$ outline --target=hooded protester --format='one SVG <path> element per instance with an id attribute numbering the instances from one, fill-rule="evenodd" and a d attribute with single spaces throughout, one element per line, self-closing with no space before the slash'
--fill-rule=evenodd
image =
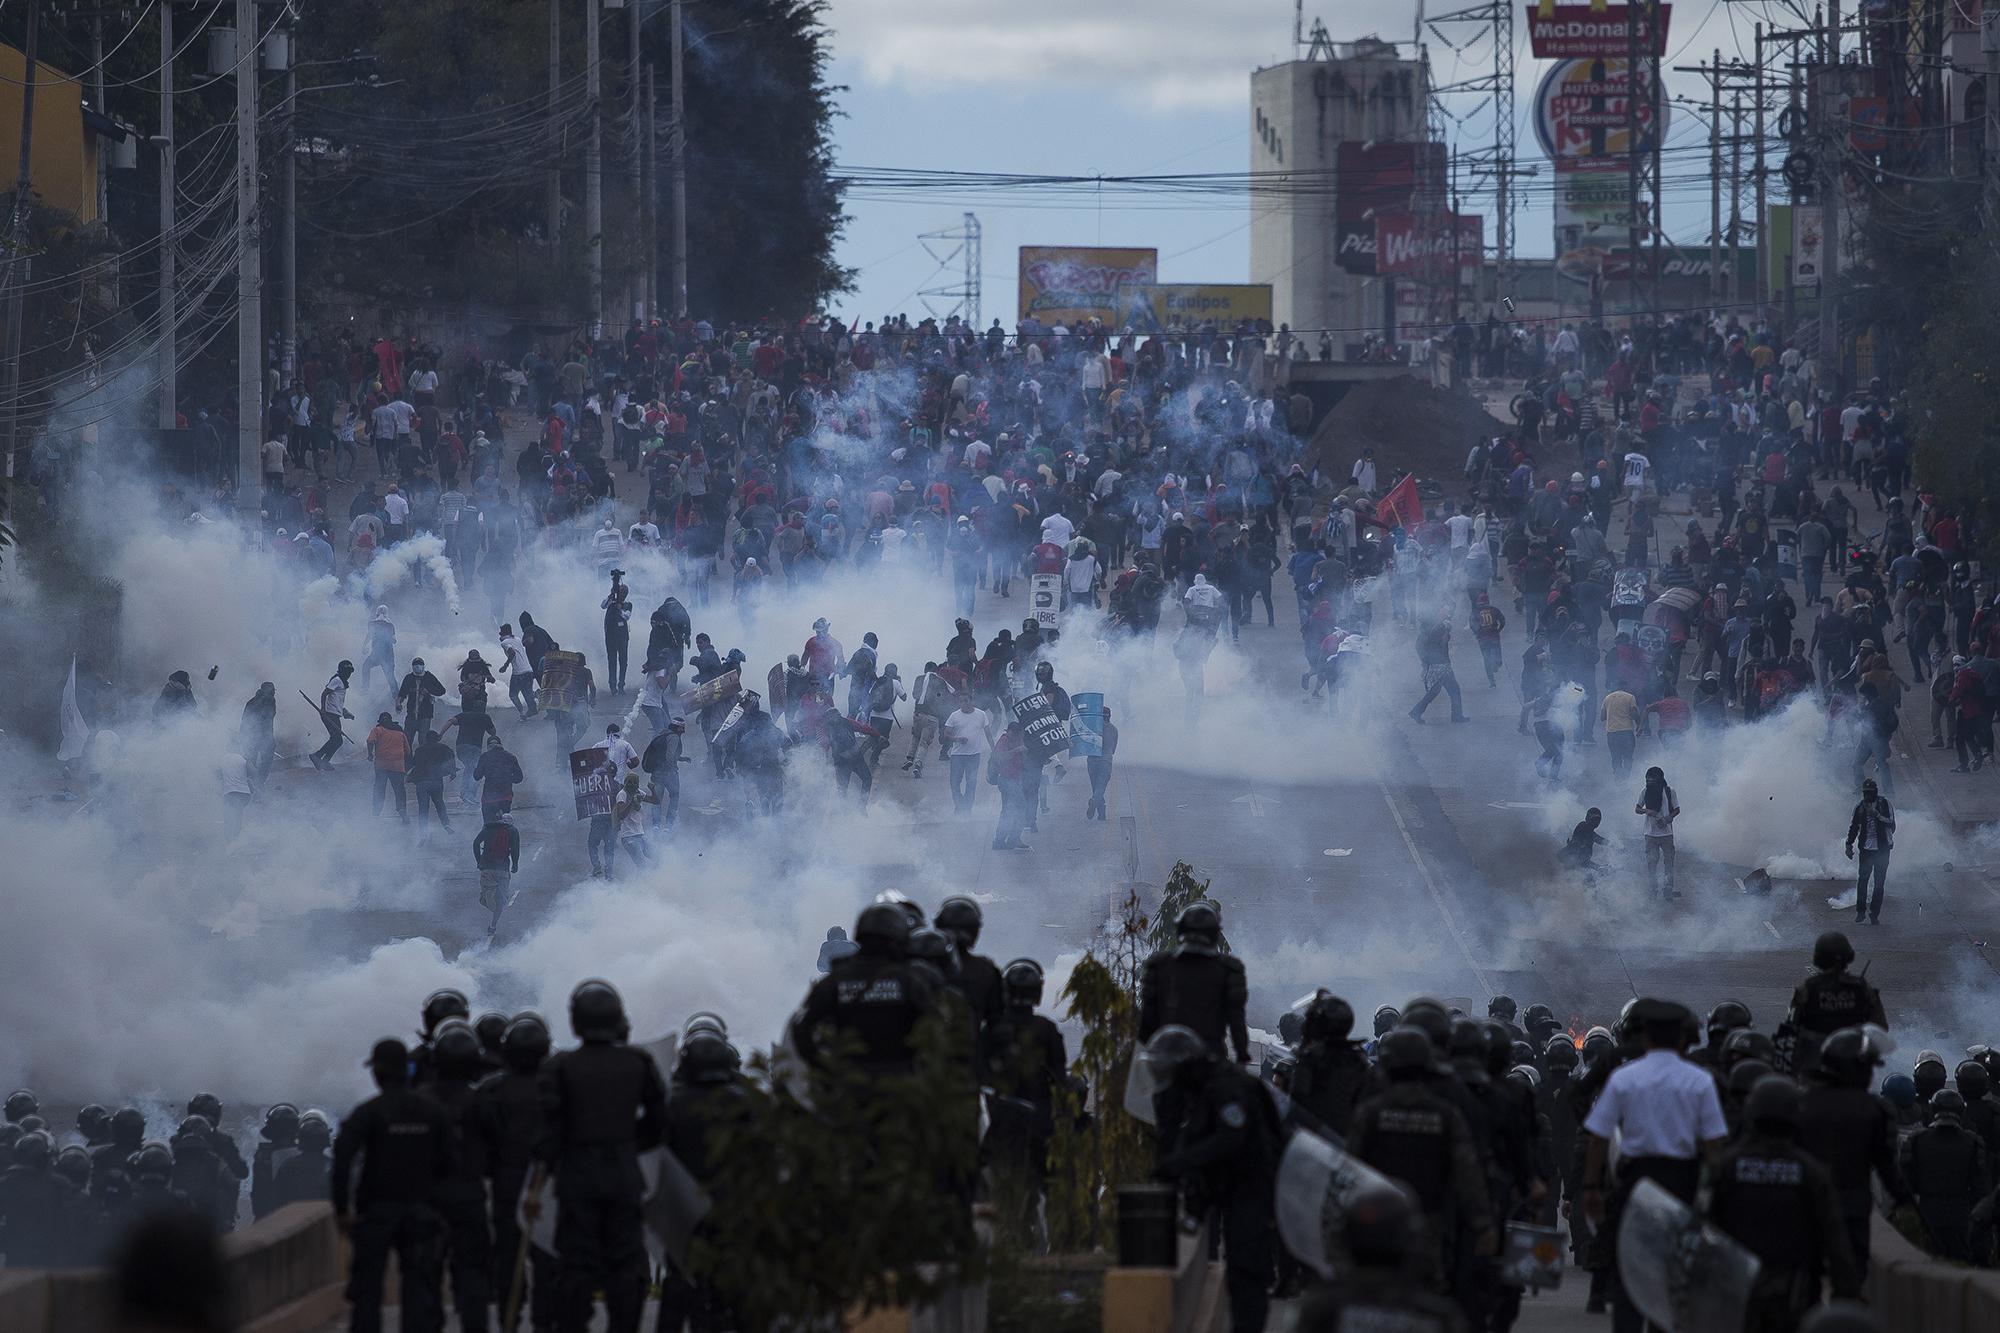
<path id="1" fill-rule="evenodd" d="M 185 670 L 177 670 L 170 674 L 152 708 L 154 722 L 159 723 L 182 713 L 194 711 L 198 706 L 192 690 L 190 676 Z"/>
<path id="2" fill-rule="evenodd" d="M 421 737 L 424 731 L 430 729 L 435 707 L 434 700 L 445 695 L 445 686 L 435 675 L 427 670 L 423 658 L 414 658 L 411 663 L 411 670 L 403 679 L 395 697 L 404 712 L 404 732 L 412 738 Z"/>
<path id="3" fill-rule="evenodd" d="M 275 757 L 275 726 L 276 700 L 274 683 L 265 681 L 243 708 L 238 737 L 238 750 L 260 783 L 267 778 Z"/>

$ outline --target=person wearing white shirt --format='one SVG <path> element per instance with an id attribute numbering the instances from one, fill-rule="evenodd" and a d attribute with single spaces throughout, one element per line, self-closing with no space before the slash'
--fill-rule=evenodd
<path id="1" fill-rule="evenodd" d="M 1474 520 L 1466 511 L 1467 506 L 1461 505 L 1459 511 L 1446 520 L 1449 550 L 1461 553 L 1469 546 L 1474 526 Z"/>
<path id="2" fill-rule="evenodd" d="M 661 534 L 658 526 L 645 517 L 631 525 L 627 534 L 628 545 L 655 547 L 661 544 Z"/>
<path id="3" fill-rule="evenodd" d="M 1647 479 L 1651 465 L 1645 453 L 1634 451 L 1626 454 L 1623 461 L 1624 465 L 1623 480 L 1629 503 L 1636 506 L 1643 498 Z"/>
<path id="4" fill-rule="evenodd" d="M 977 708 L 969 694 L 961 694 L 957 708 L 945 717 L 941 726 L 945 736 L 950 772 L 950 786 L 955 814 L 971 812 L 977 789 L 980 761 L 990 749 L 989 720 L 985 712 Z"/>
<path id="5" fill-rule="evenodd" d="M 1102 569 L 1094 554 L 1083 551 L 1067 561 L 1064 572 L 1065 606 L 1081 603 L 1096 607 L 1095 588 Z"/>
<path id="6" fill-rule="evenodd" d="M 391 544 L 401 541 L 407 534 L 407 525 L 410 507 L 407 497 L 403 495 L 397 485 L 391 484 L 384 496 L 382 502 L 383 513 L 388 517 L 386 539 Z"/>
<path id="7" fill-rule="evenodd" d="M 1362 454 L 1353 465 L 1350 476 L 1351 482 L 1364 492 L 1372 495 L 1376 488 L 1377 475 L 1372 448 L 1363 449 Z"/>
<path id="8" fill-rule="evenodd" d="M 1041 528 L 1041 540 L 1046 543 L 1066 548 L 1074 535 L 1074 525 L 1067 517 L 1059 513 L 1049 515 L 1043 520 Z"/>
<path id="9" fill-rule="evenodd" d="M 1581 1193 L 1584 1213 L 1593 1226 L 1602 1227 L 1607 1214 L 1608 1164 L 1615 1136 L 1619 1152 L 1615 1188 L 1621 1196 L 1647 1178 L 1692 1207 L 1699 1183 L 1701 1157 L 1713 1157 L 1729 1136 L 1712 1073 L 1682 1057 L 1694 1018 L 1678 1004 L 1641 998 L 1628 1017 L 1643 1030 L 1646 1052 L 1612 1070 L 1584 1123 L 1588 1146 Z M 1614 1279 L 1614 1329 L 1639 1328 L 1636 1310 Z M 1615 1227 L 1609 1240 L 1615 1249 Z"/>
<path id="10" fill-rule="evenodd" d="M 635 770 L 640 758 L 635 748 L 622 737 L 620 723 L 614 722 L 607 725 L 605 740 L 598 748 L 605 752 L 607 762 L 616 765 L 617 779 L 622 782 L 624 775 Z"/>

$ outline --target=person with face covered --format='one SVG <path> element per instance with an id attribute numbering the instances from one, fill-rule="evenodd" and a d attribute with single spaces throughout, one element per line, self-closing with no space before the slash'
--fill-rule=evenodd
<path id="1" fill-rule="evenodd" d="M 445 695 L 445 686 L 434 674 L 428 671 L 422 658 L 413 658 L 409 673 L 403 678 L 395 699 L 404 713 L 404 731 L 411 738 L 419 737 L 431 727 L 434 710 L 434 700 Z"/>

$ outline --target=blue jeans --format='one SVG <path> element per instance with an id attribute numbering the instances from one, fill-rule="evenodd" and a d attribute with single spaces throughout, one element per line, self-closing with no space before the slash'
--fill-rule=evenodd
<path id="1" fill-rule="evenodd" d="M 949 759 L 949 782 L 955 811 L 969 811 L 973 806 L 976 795 L 981 755 L 951 755 Z"/>
<path id="2" fill-rule="evenodd" d="M 1865 917 L 1872 921 L 1878 918 L 1884 894 L 1886 873 L 1891 853 L 1889 849 L 1871 850 L 1863 848 L 1857 852 L 1857 887 L 1856 920 L 1860 921 Z M 1872 897 L 1870 891 L 1871 876 L 1873 881 Z"/>
<path id="3" fill-rule="evenodd" d="M 457 752 L 459 768 L 459 788 L 463 802 L 469 806 L 478 803 L 478 784 L 474 774 L 478 759 L 478 752 L 467 748 L 460 748 Z"/>

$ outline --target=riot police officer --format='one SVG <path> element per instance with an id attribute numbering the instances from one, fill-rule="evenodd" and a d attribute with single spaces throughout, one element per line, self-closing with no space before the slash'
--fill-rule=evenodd
<path id="1" fill-rule="evenodd" d="M 353 1307 L 351 1327 L 354 1333 L 380 1333 L 384 1272 L 391 1251 L 396 1252 L 401 1278 L 401 1327 L 415 1333 L 433 1333 L 442 1326 L 441 1272 L 443 1229 L 432 1200 L 436 1189 L 453 1175 L 454 1157 L 448 1118 L 439 1104 L 408 1087 L 409 1052 L 401 1041 L 391 1038 L 376 1042 L 368 1063 L 380 1093 L 356 1107 L 343 1121 L 335 1141 L 331 1193 L 336 1218 L 351 1240 L 351 1264 L 347 1295 Z M 357 1156 L 361 1165 L 358 1184 L 353 1183 Z"/>
<path id="2" fill-rule="evenodd" d="M 1170 1179 L 1196 1178 L 1201 1196 L 1220 1211 L 1226 1285 L 1233 1333 L 1261 1333 L 1267 1317 L 1275 1253 L 1273 1216 L 1275 1177 L 1279 1151 L 1278 1111 L 1261 1081 L 1238 1065 L 1227 1064 L 1201 1036 L 1185 1026 L 1170 1024 L 1158 1030 L 1146 1044 L 1145 1056 L 1159 1085 L 1177 1090 L 1185 1107 L 1181 1131 L 1160 1162 L 1160 1174 Z"/>
<path id="3" fill-rule="evenodd" d="M 1501 1024 L 1507 1031 L 1510 1040 L 1525 1040 L 1527 1036 L 1526 1031 L 1515 1022 L 1518 1009 L 1516 1002 L 1510 997 L 1503 994 L 1494 996 L 1488 1003 L 1488 1018 Z"/>
<path id="4" fill-rule="evenodd" d="M 68 1179 L 54 1171 L 55 1151 L 53 1139 L 46 1131 L 36 1130 L 21 1135 L 14 1144 L 12 1164 L 0 1173 L 0 1252 L 4 1252 L 6 1265 L 15 1268 L 60 1268 L 79 1262 L 79 1196 Z"/>
<path id="5" fill-rule="evenodd" d="M 6 1123 L 17 1124 L 28 1117 L 39 1113 L 38 1097 L 29 1089 L 18 1089 L 8 1095 L 0 1111 Z"/>
<path id="6" fill-rule="evenodd" d="M 129 1183 L 128 1161 L 143 1145 L 146 1126 L 144 1114 L 135 1107 L 123 1107 L 111 1115 L 108 1124 L 109 1142 L 93 1152 L 91 1193 L 100 1197 Z"/>
<path id="7" fill-rule="evenodd" d="M 647 1276 L 640 1213 L 643 1185 L 637 1154 L 659 1143 L 666 1120 L 666 1089 L 651 1055 L 625 1044 L 630 1031 L 619 995 L 606 981 L 592 979 L 579 984 L 570 997 L 570 1023 L 582 1045 L 551 1057 L 539 1071 L 541 1126 L 534 1157 L 541 1166 L 555 1175 L 558 1212 L 556 1227 L 558 1326 L 565 1333 L 582 1333 L 590 1322 L 594 1292 L 603 1291 L 610 1333 L 634 1333 L 642 1313 Z M 530 1221 L 540 1212 L 539 1184 L 533 1182 L 522 1209 Z"/>
<path id="8" fill-rule="evenodd" d="M 325 1117 L 318 1111 L 310 1111 L 300 1117 L 296 1140 L 296 1150 L 277 1167 L 272 1185 L 272 1195 L 278 1208 L 294 1203 L 324 1201 L 330 1198 L 330 1182 L 332 1130 Z"/>
<path id="9" fill-rule="evenodd" d="M 473 1084 L 485 1074 L 485 1059 L 475 1030 L 461 1018 L 440 1022 L 432 1037 L 432 1080 L 425 1091 L 447 1111 L 455 1167 L 434 1195 L 446 1232 L 447 1262 L 454 1307 L 464 1328 L 486 1329 L 491 1299 L 489 1284 L 491 1237 L 487 1219 L 485 1140 L 481 1132 L 478 1101 Z"/>
<path id="10" fill-rule="evenodd" d="M 1954 1075 L 1955 1086 L 1966 1104 L 1965 1122 L 1986 1147 L 1990 1156 L 2000 1160 L 2000 1108 L 1990 1098 L 1991 1082 L 1989 1070 L 1977 1060 L 1969 1059 L 1960 1063 Z"/>
<path id="11" fill-rule="evenodd" d="M 1760 1079 L 1744 1103 L 1745 1133 L 1718 1153 L 1711 1172 L 1710 1221 L 1756 1255 L 1761 1264 L 1750 1297 L 1748 1329 L 1788 1333 L 1820 1298 L 1822 1278 L 1830 1279 L 1836 1297 L 1857 1297 L 1862 1281 L 1842 1223 L 1834 1180 L 1825 1166 L 1798 1146 L 1802 1096 L 1795 1082 L 1775 1073 Z"/>
<path id="12" fill-rule="evenodd" d="M 718 1170 L 713 1132 L 745 1095 L 740 1054 L 720 1031 L 699 1030 L 684 1038 L 671 1082 L 665 1145 L 697 1184 L 713 1195 Z M 687 1321 L 694 1318 L 697 1328 L 722 1328 L 735 1326 L 713 1285 L 675 1261 L 663 1275 L 656 1333 L 679 1333 Z"/>
<path id="13" fill-rule="evenodd" d="M 442 1023 L 451 1018 L 470 1020 L 469 1002 L 461 992 L 448 988 L 435 991 L 425 999 L 421 1011 L 421 1028 L 419 1044 L 412 1053 L 410 1087 L 424 1087 L 433 1077 L 431 1046 L 435 1032 Z"/>
<path id="14" fill-rule="evenodd" d="M 1035 1012 L 1044 994 L 1044 974 L 1039 964 L 1024 958 L 1011 961 L 1001 975 L 1005 1005 L 1000 1017 L 988 1026 L 982 1043 L 981 1082 L 995 1093 L 988 1136 L 996 1175 L 1015 1183 L 1023 1210 L 1024 1234 L 1031 1233 L 1047 1169 L 1047 1152 L 1055 1121 L 1054 1098 L 1057 1086 L 1066 1078 L 1068 1066 L 1065 1042 L 1055 1022 Z"/>
<path id="15" fill-rule="evenodd" d="M 171 1180 L 174 1189 L 185 1196 L 193 1209 L 218 1231 L 227 1231 L 233 1225 L 236 1200 L 236 1182 L 218 1158 L 212 1146 L 213 1127 L 203 1116 L 191 1115 L 185 1118 L 170 1139 L 173 1162 Z"/>
<path id="16" fill-rule="evenodd" d="M 1350 1039 L 1355 1017 L 1351 1006 L 1342 998 L 1321 989 L 1307 1007 L 1301 1025 L 1301 1041 L 1291 1079 L 1291 1092 L 1294 1102 L 1332 1132 L 1345 1137 L 1353 1108 L 1357 1106 L 1369 1065 L 1360 1045 Z"/>
<path id="17" fill-rule="evenodd" d="M 1300 1333 L 1338 1333 L 1350 1329 L 1392 1329 L 1400 1333 L 1462 1333 L 1468 1326 L 1460 1307 L 1429 1290 L 1411 1271 L 1412 1248 L 1420 1227 L 1417 1210 L 1404 1186 L 1371 1184 L 1362 1187 L 1345 1207 L 1340 1236 L 1349 1262 L 1335 1283 L 1309 1293 L 1301 1305 L 1296 1326 Z"/>
<path id="18" fill-rule="evenodd" d="M 1687 1058 L 1713 1069 L 1720 1069 L 1723 1044 L 1733 1032 L 1751 1028 L 1753 1023 L 1751 1012 L 1741 1001 L 1724 1000 L 1711 1009 L 1705 1023 L 1706 1044 Z"/>
<path id="19" fill-rule="evenodd" d="M 874 903 L 860 912 L 853 935 L 859 951 L 840 961 L 828 975 L 818 980 L 807 995 L 796 1030 L 801 1053 L 810 1063 L 823 1064 L 829 1043 L 842 1035 L 859 1042 L 858 1067 L 870 1075 L 910 1073 L 916 1066 L 917 1051 L 912 1041 L 919 1022 L 937 1007 L 940 984 L 928 970 L 905 960 L 902 955 L 911 935 L 909 917 L 893 903 Z"/>
<path id="20" fill-rule="evenodd" d="M 1859 1027 L 1835 1031 L 1821 1045 L 1817 1067 L 1808 1074 L 1800 1105 L 1799 1145 L 1831 1172 L 1852 1254 L 1860 1273 L 1865 1279 L 1870 1257 L 1870 1221 L 1873 1211 L 1872 1174 L 1880 1180 L 1884 1192 L 1899 1206 L 1912 1201 L 1897 1160 L 1898 1133 L 1894 1111 L 1868 1088 L 1881 1058 Z"/>
<path id="21" fill-rule="evenodd" d="M 1991 1161 L 1983 1144 L 1964 1122 L 1965 1101 L 1955 1089 L 1943 1089 L 1931 1098 L 1932 1122 L 1903 1140 L 1899 1165 L 1914 1195 L 1932 1254 L 1962 1262 L 1975 1262 L 1970 1239 L 1971 1209 L 1993 1189 Z"/>
<path id="22" fill-rule="evenodd" d="M 224 1207 L 220 1209 L 222 1230 L 233 1228 L 242 1182 L 249 1177 L 249 1169 L 234 1138 L 221 1128 L 223 1109 L 219 1100 L 214 1094 L 203 1092 L 191 1097 L 187 1109 L 187 1116 L 204 1118 L 210 1126 L 209 1141 L 211 1150 L 228 1177 L 223 1186 L 228 1195 Z"/>
<path id="23" fill-rule="evenodd" d="M 478 1121 L 490 1187 L 492 1233 L 494 1242 L 492 1273 L 494 1297 L 505 1307 L 515 1286 L 515 1270 L 522 1257 L 517 1207 L 530 1174 L 541 1118 L 538 1072 L 552 1049 L 548 1028 L 539 1015 L 525 1012 L 511 1020 L 501 1040 L 501 1055 L 505 1068 L 477 1085 Z M 538 1329 L 553 1327 L 556 1311 L 553 1258 L 540 1249 L 529 1247 L 532 1267 L 531 1324 Z"/>
<path id="24" fill-rule="evenodd" d="M 1780 1053 L 1788 1037 L 1792 1044 L 1790 1056 L 1794 1071 L 1809 1071 L 1826 1036 L 1842 1028 L 1870 1022 L 1886 1028 L 1887 1022 L 1879 992 L 1863 978 L 1846 972 L 1856 955 L 1851 943 L 1841 931 L 1826 931 L 1814 942 L 1813 971 L 1794 991 L 1790 1007 L 1779 1029 Z"/>
<path id="25" fill-rule="evenodd" d="M 946 899 L 939 908 L 931 923 L 953 943 L 954 963 L 949 983 L 965 996 L 976 1022 L 982 1027 L 1000 1017 L 1005 1005 L 1001 970 L 991 959 L 973 952 L 983 926 L 983 913 L 978 903 L 968 897 L 955 896 Z"/>
<path id="26" fill-rule="evenodd" d="M 1386 1088 L 1354 1108 L 1346 1147 L 1353 1156 L 1410 1187 L 1426 1224 L 1416 1248 L 1415 1270 L 1431 1285 L 1439 1285 L 1455 1269 L 1455 1258 L 1444 1250 L 1462 1230 L 1475 1237 L 1475 1248 L 1486 1254 L 1496 1252 L 1498 1240 L 1484 1171 L 1467 1118 L 1451 1100 L 1428 1084 L 1438 1055 L 1423 1030 L 1405 1024 L 1384 1035 L 1377 1044 L 1377 1064 L 1387 1080 Z"/>
<path id="27" fill-rule="evenodd" d="M 1249 1062 L 1246 1010 L 1247 978 L 1242 961 L 1221 951 L 1221 916 L 1216 904 L 1200 900 L 1183 909 L 1176 923 L 1177 948 L 1153 954 L 1142 964 L 1138 1039 L 1143 1044 L 1164 1027 L 1175 1024 L 1191 1029 L 1219 1053 L 1228 1041 L 1238 1064 Z"/>
<path id="28" fill-rule="evenodd" d="M 296 1137 L 301 1115 L 296 1107 L 288 1103 L 278 1103 L 267 1109 L 258 1144 L 254 1150 L 251 1165 L 251 1202 L 253 1219 L 262 1219 L 277 1208 L 273 1188 L 276 1172 L 282 1164 L 297 1152 Z"/>
<path id="29" fill-rule="evenodd" d="M 102 1105 L 91 1103 L 80 1108 L 77 1115 L 77 1132 L 84 1137 L 84 1147 L 88 1150 L 93 1150 L 110 1142 L 109 1126 L 110 1114 Z"/>

